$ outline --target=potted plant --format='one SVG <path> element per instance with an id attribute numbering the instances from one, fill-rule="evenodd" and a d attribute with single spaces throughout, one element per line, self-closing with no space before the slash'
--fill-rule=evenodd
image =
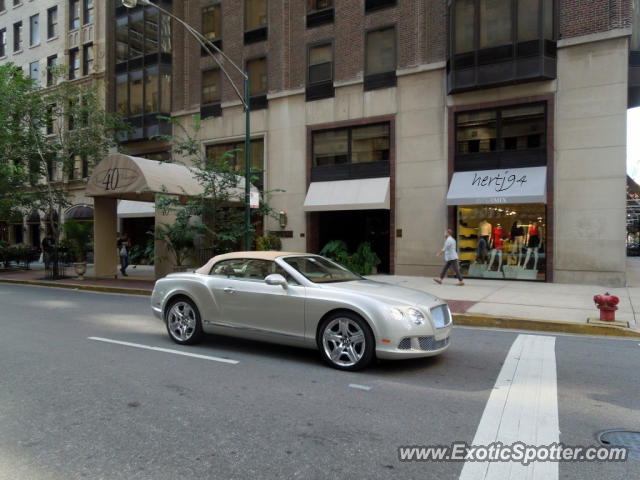
<path id="1" fill-rule="evenodd" d="M 65 235 L 71 244 L 74 254 L 75 259 L 74 266 L 75 271 L 80 280 L 84 280 L 84 275 L 86 272 L 86 258 L 89 245 L 91 241 L 93 226 L 90 222 L 80 222 L 74 219 L 69 219 L 64 224 Z"/>

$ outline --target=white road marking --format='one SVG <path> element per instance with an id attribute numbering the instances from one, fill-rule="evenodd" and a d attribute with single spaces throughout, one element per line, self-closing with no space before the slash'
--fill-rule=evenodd
<path id="1" fill-rule="evenodd" d="M 239 364 L 239 361 L 235 360 L 212 356 L 203 355 L 158 347 L 154 347 L 141 344 L 121 341 L 98 337 L 87 337 L 91 340 L 121 345 L 132 347 L 173 354 L 208 360 L 213 361 L 232 364 Z"/>
<path id="2" fill-rule="evenodd" d="M 369 391 L 373 387 L 357 384 L 349 384 L 350 389 L 351 388 L 363 390 Z"/>
<path id="3" fill-rule="evenodd" d="M 474 445 L 488 445 L 494 442 L 502 442 L 506 446 L 519 441 L 529 445 L 546 445 L 559 442 L 559 430 L 555 349 L 555 337 L 521 334 L 516 338 L 506 358 L 487 403 L 472 443 Z M 459 480 L 500 479 L 554 480 L 559 478 L 559 464 L 555 462 L 534 462 L 525 467 L 520 463 L 488 462 L 465 462 Z"/>

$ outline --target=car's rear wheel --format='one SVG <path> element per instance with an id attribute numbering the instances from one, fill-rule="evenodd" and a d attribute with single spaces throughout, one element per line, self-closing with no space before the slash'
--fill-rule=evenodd
<path id="1" fill-rule="evenodd" d="M 333 367 L 342 370 L 358 370 L 364 368 L 370 364 L 374 357 L 375 351 L 374 336 L 368 324 L 357 314 L 350 312 L 337 312 L 324 320 L 319 330 L 317 342 L 322 356 L 327 363 Z"/>
<path id="2" fill-rule="evenodd" d="M 199 310 L 191 300 L 186 298 L 179 298 L 172 301 L 165 312 L 165 321 L 168 333 L 173 341 L 179 344 L 194 344 L 199 342 L 202 338 L 203 334 Z"/>

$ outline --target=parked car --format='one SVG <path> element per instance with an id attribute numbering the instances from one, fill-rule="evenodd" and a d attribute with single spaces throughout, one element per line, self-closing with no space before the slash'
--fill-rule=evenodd
<path id="1" fill-rule="evenodd" d="M 318 349 L 326 362 L 337 369 L 355 370 L 367 367 L 374 358 L 395 359 L 433 356 L 443 352 L 450 346 L 451 314 L 446 302 L 424 292 L 366 279 L 320 255 L 267 251 L 263 252 L 238 252 L 216 256 L 193 273 L 173 273 L 157 281 L 151 297 L 151 306 L 156 316 L 164 320 L 171 339 L 179 344 L 196 344 L 206 333 L 226 335 Z"/>

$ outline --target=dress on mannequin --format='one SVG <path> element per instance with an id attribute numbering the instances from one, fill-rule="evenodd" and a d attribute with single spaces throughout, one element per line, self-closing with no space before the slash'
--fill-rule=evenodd
<path id="1" fill-rule="evenodd" d="M 502 267 L 503 257 L 503 250 L 504 246 L 503 239 L 508 236 L 499 223 L 493 230 L 491 241 L 493 247 L 490 253 L 491 254 L 489 263 L 488 270 L 491 270 L 494 261 L 497 253 L 499 259 L 497 271 L 501 271 Z"/>
<path id="2" fill-rule="evenodd" d="M 534 254 L 534 265 L 533 270 L 537 271 L 537 265 L 539 257 L 540 239 L 540 235 L 539 228 L 537 222 L 534 222 L 529 229 L 529 238 L 527 252 L 523 267 L 525 270 L 527 266 L 532 253 Z"/>

